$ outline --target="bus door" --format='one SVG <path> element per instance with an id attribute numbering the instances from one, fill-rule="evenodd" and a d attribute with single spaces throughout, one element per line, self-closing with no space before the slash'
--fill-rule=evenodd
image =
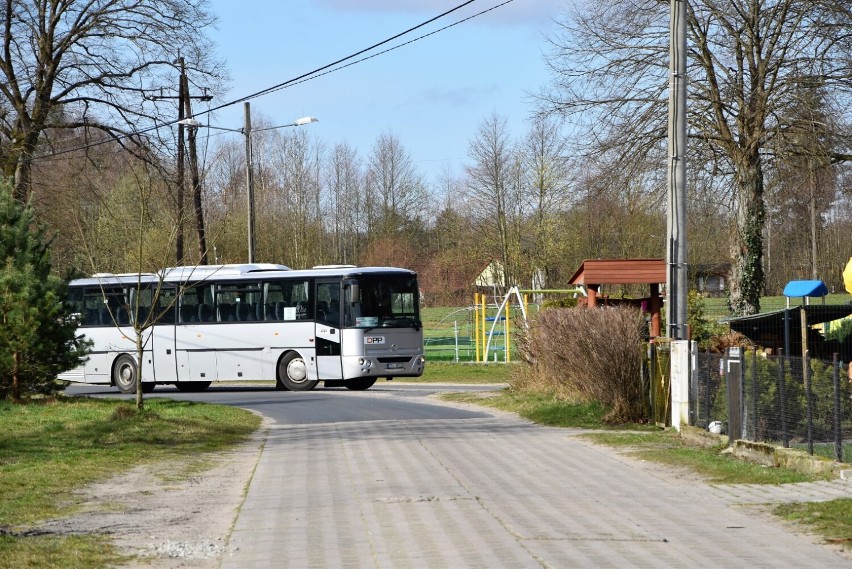
<path id="1" fill-rule="evenodd" d="M 216 330 L 219 326 L 216 321 L 213 287 L 212 283 L 194 283 L 184 287 L 179 296 L 177 304 L 175 334 L 175 350 L 177 373 L 176 381 L 190 381 L 209 382 L 218 380 L 216 351 L 225 345 Z"/>
<path id="2" fill-rule="evenodd" d="M 175 312 L 176 292 L 174 288 L 162 287 L 157 295 L 156 308 L 150 307 L 154 315 L 149 317 L 154 323 L 151 330 L 151 337 L 147 346 L 153 359 L 154 380 L 161 382 L 168 382 L 177 380 L 175 344 Z"/>
<path id="3" fill-rule="evenodd" d="M 316 283 L 315 298 L 316 306 L 315 315 L 316 327 L 315 336 L 318 379 L 342 379 L 341 344 L 341 335 L 340 330 L 341 314 L 340 293 L 341 285 L 340 280 L 327 280 L 318 279 Z"/>

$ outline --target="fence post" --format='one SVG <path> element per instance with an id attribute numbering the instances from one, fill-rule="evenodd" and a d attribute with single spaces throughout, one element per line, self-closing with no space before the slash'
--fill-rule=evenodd
<path id="1" fill-rule="evenodd" d="M 786 356 L 782 350 L 779 357 L 778 374 L 779 389 L 781 410 L 781 432 L 783 447 L 785 448 L 789 448 L 789 438 L 787 432 L 786 401 L 786 393 L 785 370 Z"/>
<path id="2" fill-rule="evenodd" d="M 479 362 L 480 360 L 480 330 L 479 325 L 480 321 L 479 316 L 479 293 L 475 292 L 474 295 L 474 310 L 473 314 L 474 324 L 474 340 L 475 350 L 474 361 Z"/>
<path id="3" fill-rule="evenodd" d="M 459 363 L 459 334 L 458 321 L 454 319 L 454 329 L 455 351 L 455 356 L 454 361 Z"/>
<path id="4" fill-rule="evenodd" d="M 711 374 L 709 364 L 712 361 L 709 356 L 709 349 L 706 355 L 708 366 L 706 367 L 705 384 L 705 416 L 707 424 L 705 427 L 709 427 L 711 420 L 711 402 L 712 400 L 710 390 L 710 386 Z"/>
<path id="5" fill-rule="evenodd" d="M 804 380 L 806 396 L 806 408 L 807 430 L 807 450 L 809 455 L 813 455 L 813 420 L 812 397 L 812 389 L 810 373 L 809 356 L 808 350 L 803 353 L 803 364 Z"/>
<path id="6" fill-rule="evenodd" d="M 758 361 L 757 348 L 755 348 L 752 353 L 752 412 L 751 423 L 752 427 L 751 434 L 749 438 L 756 441 L 758 439 L 757 435 L 758 421 L 758 399 L 759 395 L 758 382 Z"/>
<path id="7" fill-rule="evenodd" d="M 731 445 L 736 440 L 742 436 L 742 430 L 743 426 L 742 421 L 743 410 L 742 405 L 742 398 L 743 386 L 741 350 L 739 347 L 731 347 L 727 349 L 726 356 L 727 395 L 728 403 L 728 441 Z"/>
<path id="8" fill-rule="evenodd" d="M 840 374 L 840 366 L 838 353 L 833 353 L 833 375 L 834 407 L 834 423 L 835 445 L 835 458 L 836 462 L 843 462 L 843 446 L 841 426 L 841 407 L 840 384 L 839 378 Z"/>

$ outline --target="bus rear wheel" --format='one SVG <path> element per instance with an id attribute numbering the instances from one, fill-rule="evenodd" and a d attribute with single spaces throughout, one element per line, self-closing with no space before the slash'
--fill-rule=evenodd
<path id="1" fill-rule="evenodd" d="M 278 366 L 277 382 L 279 386 L 292 391 L 308 391 L 313 389 L 318 384 L 318 380 L 312 380 L 308 379 L 308 368 L 306 362 L 298 353 L 290 352 L 281 359 Z"/>
<path id="2" fill-rule="evenodd" d="M 357 391 L 367 390 L 375 384 L 377 378 L 359 378 L 357 379 L 351 379 L 346 381 L 344 385 L 347 389 Z"/>
<path id="3" fill-rule="evenodd" d="M 132 394 L 136 393 L 138 378 L 138 369 L 135 361 L 129 354 L 122 354 L 115 361 L 112 374 L 114 385 L 118 388 L 121 393 Z M 142 393 L 149 393 L 153 391 L 155 387 L 155 382 L 142 382 Z"/>

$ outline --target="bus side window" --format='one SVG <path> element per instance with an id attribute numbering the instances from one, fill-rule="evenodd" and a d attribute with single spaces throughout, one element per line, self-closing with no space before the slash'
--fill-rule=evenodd
<path id="1" fill-rule="evenodd" d="M 164 288 L 160 290 L 158 301 L 159 306 L 157 315 L 158 317 L 157 324 L 175 324 L 176 302 L 176 291 L 173 289 L 166 289 Z"/>
<path id="2" fill-rule="evenodd" d="M 340 285 L 337 281 L 332 283 L 318 283 L 316 288 L 317 296 L 317 310 L 316 319 L 330 323 L 336 326 L 340 323 L 340 306 L 339 297 Z"/>
<path id="3" fill-rule="evenodd" d="M 306 302 L 301 301 L 296 304 L 296 320 L 304 320 L 309 319 L 308 310 L 308 306 Z"/>
<path id="4" fill-rule="evenodd" d="M 211 305 L 204 303 L 198 304 L 198 322 L 211 322 L 215 320 L 214 316 L 215 316 L 213 309 Z"/>
<path id="5" fill-rule="evenodd" d="M 197 322 L 198 309 L 196 304 L 182 303 L 179 309 L 179 319 L 181 323 L 186 323 Z M 183 300 L 186 301 L 185 297 Z"/>
<path id="6" fill-rule="evenodd" d="M 84 311 L 82 324 L 85 326 L 93 326 L 98 324 L 98 318 L 97 309 L 93 308 L 85 308 Z"/>
<path id="7" fill-rule="evenodd" d="M 254 306 L 246 302 L 241 302 L 236 305 L 237 319 L 239 321 L 251 321 L 255 320 L 254 313 Z"/>
<path id="8" fill-rule="evenodd" d="M 219 311 L 219 322 L 229 322 L 235 320 L 235 312 L 234 305 L 229 303 L 222 303 L 218 305 Z"/>
<path id="9" fill-rule="evenodd" d="M 117 306 L 114 310 L 115 323 L 118 325 L 127 325 L 129 322 L 129 315 L 127 309 L 123 306 Z"/>

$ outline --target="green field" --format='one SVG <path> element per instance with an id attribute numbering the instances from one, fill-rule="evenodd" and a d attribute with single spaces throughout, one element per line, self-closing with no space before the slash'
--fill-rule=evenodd
<path id="1" fill-rule="evenodd" d="M 421 315 L 424 326 L 424 345 L 428 361 L 463 362 L 476 362 L 474 310 L 470 307 L 447 307 L 423 308 Z M 502 362 L 506 361 L 504 328 L 502 319 L 496 326 L 489 349 L 489 363 Z M 520 311 L 516 308 L 512 310 L 512 325 L 510 329 L 509 360 L 513 359 L 516 348 L 514 337 L 515 328 L 520 320 Z M 490 306 L 487 310 L 487 317 L 493 317 L 497 309 Z M 489 332 L 494 319 L 486 321 Z"/>
<path id="2" fill-rule="evenodd" d="M 465 362 L 476 362 L 475 330 L 473 305 L 465 307 L 424 307 L 421 312 L 424 329 L 424 344 L 428 361 Z M 704 312 L 707 319 L 716 320 L 731 316 L 725 297 L 710 297 L 704 299 Z M 502 326 L 497 326 L 489 350 L 489 362 L 503 362 L 505 358 L 505 339 Z M 787 298 L 783 296 L 768 296 L 761 299 L 761 311 L 767 312 L 786 308 Z M 521 318 L 520 310 L 515 307 L 512 311 L 512 327 L 510 328 L 509 359 L 516 360 L 515 332 Z M 852 302 L 852 294 L 832 294 L 825 297 L 825 304 L 844 304 Z M 490 305 L 487 309 L 488 316 L 493 316 L 496 312 L 496 307 Z M 538 309 L 538 305 L 529 305 L 529 311 L 534 314 Z M 799 299 L 791 299 L 791 305 L 797 307 L 800 303 Z M 489 330 L 492 324 L 490 320 L 485 323 Z M 822 302 L 818 298 L 811 302 Z"/>
<path id="3" fill-rule="evenodd" d="M 705 313 L 709 318 L 718 319 L 730 316 L 731 315 L 727 305 L 727 299 L 724 297 L 711 297 L 704 299 Z M 768 296 L 761 298 L 761 312 L 769 312 L 784 309 L 787 305 L 787 298 L 783 296 Z M 825 304 L 830 305 L 843 305 L 852 302 L 852 295 L 848 294 L 830 294 L 825 297 Z M 794 298 L 790 298 L 790 306 L 799 306 L 801 303 L 800 299 Z M 811 299 L 812 304 L 822 303 L 822 299 Z"/>

